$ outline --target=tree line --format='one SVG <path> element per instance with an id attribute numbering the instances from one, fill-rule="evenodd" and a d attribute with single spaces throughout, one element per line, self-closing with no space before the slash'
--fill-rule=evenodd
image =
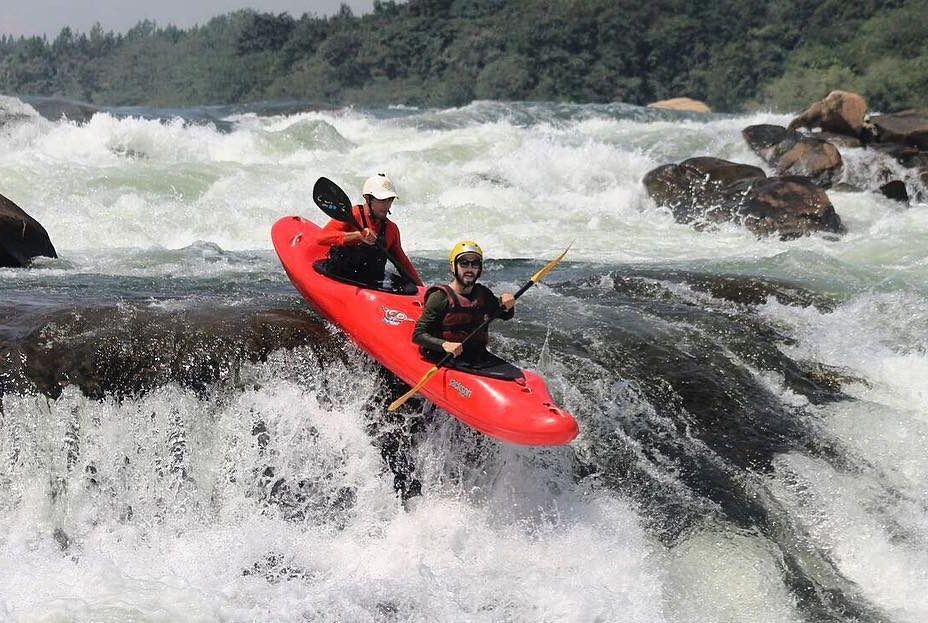
<path id="1" fill-rule="evenodd" d="M 461 106 L 475 99 L 645 103 L 683 95 L 704 101 L 717 111 L 799 110 L 836 88 L 861 92 L 873 110 L 889 111 L 925 106 L 928 95 L 928 0 L 707 0 L 427 0 L 377 0 L 371 13 L 357 16 L 345 5 L 333 16 L 274 14 L 245 10 L 218 16 L 203 25 L 184 30 L 143 20 L 125 33 L 104 32 L 98 24 L 85 34 L 65 28 L 54 38 L 0 36 L 0 93 L 57 96 L 105 105 L 179 106 L 201 104 L 229 104 L 271 100 L 297 100 L 322 106 L 367 105 Z"/>

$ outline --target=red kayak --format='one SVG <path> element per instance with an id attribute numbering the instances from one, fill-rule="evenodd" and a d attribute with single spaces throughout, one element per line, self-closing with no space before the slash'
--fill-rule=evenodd
<path id="1" fill-rule="evenodd" d="M 414 385 L 435 363 L 424 358 L 411 338 L 415 323 L 422 311 L 424 288 L 407 283 L 398 285 L 387 284 L 381 289 L 374 289 L 327 275 L 325 259 L 329 248 L 316 244 L 315 240 L 321 229 L 314 223 L 296 216 L 288 216 L 276 221 L 271 232 L 274 247 L 291 281 L 312 306 L 351 337 L 355 343 L 406 383 Z M 567 443 L 577 435 L 578 427 L 574 417 L 555 404 L 541 377 L 497 358 L 478 369 L 461 370 L 443 366 L 421 389 L 420 393 L 434 404 L 479 431 L 507 442 L 530 445 L 555 445 Z"/>

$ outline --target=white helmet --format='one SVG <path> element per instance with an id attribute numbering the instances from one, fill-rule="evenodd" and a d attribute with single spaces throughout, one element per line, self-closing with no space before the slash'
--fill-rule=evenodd
<path id="1" fill-rule="evenodd" d="M 371 195 L 378 199 L 383 200 L 397 197 L 393 183 L 385 174 L 380 173 L 367 179 L 364 183 L 362 191 L 363 196 Z"/>

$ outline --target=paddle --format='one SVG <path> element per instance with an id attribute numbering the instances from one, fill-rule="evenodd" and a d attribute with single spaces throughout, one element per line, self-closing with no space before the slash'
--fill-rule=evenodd
<path id="1" fill-rule="evenodd" d="M 451 353 L 446 353 L 411 389 L 388 405 L 388 411 L 394 411 L 420 390 L 438 371 L 440 367 L 453 357 Z M 538 282 L 552 270 L 566 254 L 572 244 L 572 241 L 563 252 L 534 274 L 513 296 L 517 299 L 533 285 Z M 464 338 L 461 343 L 465 343 L 489 324 L 495 318 L 490 316 Z"/>
<path id="2" fill-rule="evenodd" d="M 353 215 L 351 202 L 348 196 L 335 182 L 324 177 L 320 177 L 313 186 L 313 200 L 322 211 L 335 220 L 349 223 L 359 231 L 364 231 Z M 383 252 L 404 278 L 412 283 L 416 282 L 386 248 L 378 237 L 375 244 L 379 250 Z"/>

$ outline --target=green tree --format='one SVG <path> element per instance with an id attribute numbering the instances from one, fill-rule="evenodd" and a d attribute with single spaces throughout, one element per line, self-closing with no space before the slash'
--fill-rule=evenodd
<path id="1" fill-rule="evenodd" d="M 55 39 L 0 36 L 0 90 L 9 93 L 67 96 L 103 104 L 174 105 L 241 102 L 278 97 L 298 98 L 320 103 L 462 105 L 476 98 L 645 103 L 662 98 L 684 95 L 707 101 L 717 111 L 735 111 L 747 108 L 797 109 L 822 96 L 831 88 L 855 89 L 884 111 L 925 104 L 928 57 L 928 0 L 772 0 L 768 2 L 661 0 L 448 0 L 375 0 L 372 12 L 356 17 L 344 3 L 332 17 L 236 11 L 185 31 L 143 20 L 123 35 L 105 32 L 98 23 L 86 34 L 63 29 Z"/>

